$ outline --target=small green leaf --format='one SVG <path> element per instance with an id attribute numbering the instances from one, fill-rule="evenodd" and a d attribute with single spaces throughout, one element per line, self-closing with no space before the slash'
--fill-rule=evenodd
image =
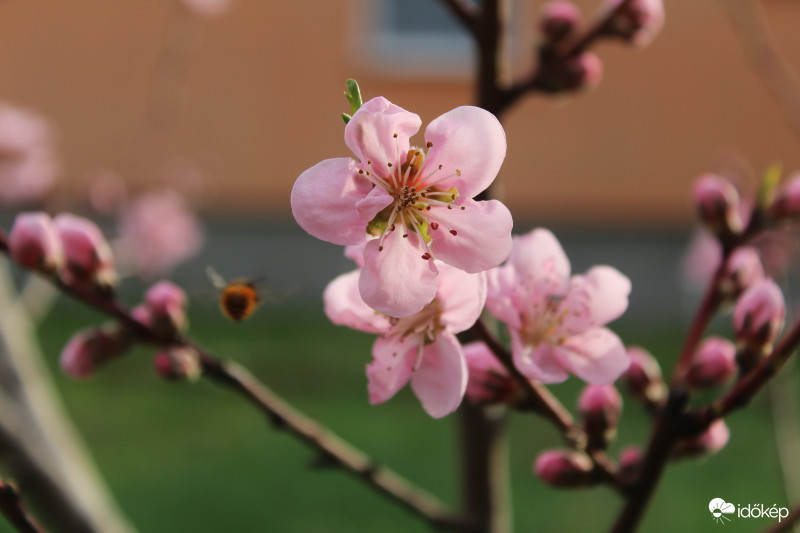
<path id="1" fill-rule="evenodd" d="M 342 113 L 342 118 L 345 124 L 349 123 L 352 117 L 349 115 L 345 113 Z"/>
<path id="2" fill-rule="evenodd" d="M 759 189 L 758 198 L 759 206 L 766 209 L 773 201 L 781 178 L 782 170 L 782 163 L 774 163 L 767 169 Z"/>
<path id="3" fill-rule="evenodd" d="M 352 79 L 348 79 L 346 83 L 347 90 L 344 92 L 346 98 L 350 104 L 351 110 L 351 115 L 355 113 L 359 109 L 363 103 L 360 89 L 358 84 L 356 80 Z"/>

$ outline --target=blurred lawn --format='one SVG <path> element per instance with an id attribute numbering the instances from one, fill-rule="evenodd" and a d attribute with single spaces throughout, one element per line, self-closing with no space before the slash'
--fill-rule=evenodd
<path id="1" fill-rule="evenodd" d="M 193 384 L 163 382 L 152 369 L 151 352 L 138 350 L 106 367 L 88 382 L 75 382 L 55 372 L 66 406 L 83 433 L 118 501 L 142 533 L 248 531 L 305 532 L 428 532 L 428 526 L 337 470 L 315 471 L 309 467 L 314 454 L 287 435 L 275 429 L 233 393 L 204 381 Z M 387 404 L 373 408 L 367 403 L 365 373 L 372 337 L 330 325 L 318 309 L 266 306 L 244 323 L 229 323 L 210 304 L 192 308 L 191 334 L 214 354 L 237 360 L 300 409 L 324 422 L 334 431 L 446 501 L 457 502 L 455 416 L 431 421 L 407 390 Z M 765 400 L 761 397 L 750 409 L 729 419 L 733 440 L 723 452 L 709 460 L 677 463 L 670 467 L 649 510 L 642 532 L 715 531 L 707 505 L 716 496 L 732 502 L 786 506 Z M 616 495 L 604 487 L 572 492 L 549 489 L 530 474 L 532 461 L 541 450 L 560 445 L 558 434 L 547 423 L 530 415 L 516 415 L 511 423 L 511 463 L 516 531 L 606 531 L 621 504 Z M 59 350 L 74 330 L 99 322 L 97 315 L 73 302 L 61 301 L 41 329 L 42 344 L 54 373 Z M 644 330 L 619 331 L 627 343 L 646 345 L 657 356 L 672 357 L 681 338 L 678 327 L 655 333 Z M 642 443 L 648 434 L 648 424 L 639 407 L 627 397 L 617 452 L 631 443 Z M 771 519 L 734 519 L 724 531 L 757 531 L 771 524 Z M 553 389 L 567 406 L 574 407 L 580 384 L 572 380 Z"/>

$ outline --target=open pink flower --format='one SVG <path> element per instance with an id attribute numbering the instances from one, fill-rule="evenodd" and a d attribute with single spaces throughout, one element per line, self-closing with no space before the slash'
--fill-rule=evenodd
<path id="1" fill-rule="evenodd" d="M 627 308 L 631 284 L 627 277 L 610 266 L 595 266 L 584 275 L 570 276 L 570 263 L 555 236 L 547 229 L 536 229 L 526 235 L 514 238 L 514 246 L 507 264 L 489 272 L 487 307 L 497 317 L 509 326 L 514 361 L 519 370 L 529 378 L 546 383 L 554 383 L 564 381 L 570 372 L 590 383 L 603 384 L 615 381 L 628 367 L 630 359 L 621 340 L 604 325 L 620 316 Z"/>
<path id="2" fill-rule="evenodd" d="M 497 200 L 475 201 L 471 200 L 494 180 L 505 156 L 506 142 L 502 126 L 491 113 L 476 107 L 459 107 L 435 119 L 425 130 L 425 148 L 411 147 L 410 138 L 420 128 L 421 118 L 379 97 L 364 104 L 345 127 L 345 141 L 356 157 L 328 159 L 305 171 L 296 181 L 291 196 L 292 211 L 299 225 L 314 237 L 340 245 L 360 244 L 370 235 L 380 237 L 367 243 L 359 283 L 360 296 L 371 308 L 395 317 L 407 317 L 421 311 L 436 295 L 438 266 L 434 258 L 472 274 L 499 265 L 510 253 L 512 220 L 508 209 Z"/>
<path id="3" fill-rule="evenodd" d="M 454 335 L 472 326 L 479 316 L 484 304 L 486 295 L 486 283 L 484 274 L 469 274 L 445 264 L 437 264 L 439 275 L 435 281 L 437 288 L 434 299 L 416 314 L 398 319 L 376 312 L 365 303 L 359 294 L 358 286 L 359 270 L 339 276 L 330 283 L 324 292 L 325 312 L 333 323 L 380 335 L 373 347 L 373 361 L 367 367 L 369 399 L 372 404 L 383 403 L 392 397 L 410 381 L 413 390 L 427 412 L 434 418 L 440 418 L 454 411 L 460 404 L 464 396 L 468 379 L 467 364 L 460 344 Z"/>

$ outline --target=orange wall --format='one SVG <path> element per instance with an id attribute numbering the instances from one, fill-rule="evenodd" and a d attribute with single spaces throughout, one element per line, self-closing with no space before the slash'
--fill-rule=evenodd
<path id="1" fill-rule="evenodd" d="M 262 214 L 287 214 L 291 183 L 301 171 L 323 158 L 346 155 L 339 112 L 346 110 L 342 92 L 345 78 L 357 76 L 367 97 L 381 94 L 422 116 L 424 123 L 453 106 L 472 102 L 469 79 L 405 79 L 373 72 L 354 56 L 347 43 L 358 42 L 369 0 L 271 2 L 260 0 L 238 0 L 231 12 L 214 20 L 192 22 L 167 0 L 72 0 L 66 3 L 37 0 L 0 1 L 0 98 L 43 112 L 56 123 L 66 170 L 62 192 L 68 192 L 87 172 L 99 168 L 117 168 L 134 184 L 153 183 L 161 157 L 186 156 L 197 160 L 209 176 L 204 208 L 211 211 L 245 210 Z M 688 186 L 698 173 L 718 166 L 726 150 L 735 150 L 760 170 L 780 159 L 787 169 L 800 169 L 800 150 L 777 108 L 745 61 L 728 21 L 714 0 L 667 0 L 667 28 L 649 49 L 632 50 L 610 42 L 597 48 L 605 64 L 605 80 L 593 94 L 559 98 L 529 97 L 506 116 L 509 153 L 501 174 L 505 197 L 515 215 L 544 222 L 559 221 L 675 223 L 689 220 Z M 154 155 L 134 141 L 167 20 L 183 35 L 201 37 L 189 64 L 187 92 L 174 132 Z M 765 1 L 774 30 L 789 58 L 800 66 L 800 3 L 784 0 Z M 523 1 L 515 23 L 520 28 L 531 27 L 536 5 Z M 535 36 L 523 33 L 520 43 L 532 43 Z"/>

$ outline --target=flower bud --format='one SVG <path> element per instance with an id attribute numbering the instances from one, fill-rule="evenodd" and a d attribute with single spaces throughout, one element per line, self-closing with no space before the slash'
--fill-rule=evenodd
<path id="1" fill-rule="evenodd" d="M 731 298 L 735 298 L 742 294 L 748 288 L 762 281 L 765 275 L 763 266 L 758 252 L 754 247 L 738 247 L 729 257 L 726 264 L 720 288 L 723 294 Z"/>
<path id="2" fill-rule="evenodd" d="M 733 343 L 720 337 L 709 337 L 701 343 L 693 357 L 691 365 L 686 375 L 686 383 L 692 387 L 699 389 L 714 387 L 725 383 L 734 377 L 738 369 L 736 361 L 736 349 Z"/>
<path id="3" fill-rule="evenodd" d="M 583 453 L 574 451 L 562 450 L 548 450 L 539 455 L 535 463 L 534 469 L 537 476 L 550 485 L 563 488 L 575 488 L 589 485 L 593 480 L 592 472 L 593 466 L 591 459 Z"/>
<path id="4" fill-rule="evenodd" d="M 615 436 L 622 408 L 622 399 L 614 386 L 610 384 L 606 385 L 597 385 L 591 384 L 585 387 L 579 398 L 579 409 L 583 420 L 584 430 L 588 436 L 587 448 L 592 449 L 605 449 Z"/>
<path id="5" fill-rule="evenodd" d="M 708 173 L 699 177 L 693 187 L 693 197 L 701 219 L 710 229 L 718 235 L 724 235 L 737 234 L 742 230 L 743 222 L 739 213 L 739 196 L 737 190 L 729 180 L 717 175 Z"/>
<path id="6" fill-rule="evenodd" d="M 544 38 L 547 43 L 552 45 L 562 40 L 572 34 L 578 26 L 581 16 L 580 10 L 572 2 L 564 0 L 555 0 L 545 4 L 542 10 L 541 29 Z"/>
<path id="7" fill-rule="evenodd" d="M 637 347 L 628 347 L 627 352 L 631 360 L 629 368 L 623 375 L 624 380 L 634 396 L 640 401 L 646 404 L 649 408 L 654 409 L 660 407 L 666 399 L 667 391 L 659 365 L 653 356 L 643 348 Z"/>
<path id="8" fill-rule="evenodd" d="M 73 336 L 62 351 L 60 358 L 60 365 L 63 372 L 69 376 L 78 379 L 88 378 L 99 367 L 111 359 L 121 355 L 130 347 L 130 338 L 124 329 L 115 324 L 98 328 L 87 329 L 79 332 Z"/>
<path id="9" fill-rule="evenodd" d="M 184 346 L 176 346 L 160 352 L 154 357 L 154 365 L 157 371 L 163 378 L 171 380 L 181 380 L 196 381 L 202 373 L 202 369 L 197 352 L 192 348 Z"/>
<path id="10" fill-rule="evenodd" d="M 589 52 L 584 52 L 576 58 L 568 60 L 565 65 L 565 90 L 587 90 L 596 88 L 599 84 L 602 78 L 603 72 L 603 65 L 601 60 L 596 54 Z"/>
<path id="11" fill-rule="evenodd" d="M 14 261 L 27 268 L 39 270 L 48 273 L 52 273 L 59 269 L 64 264 L 64 256 L 61 241 L 50 217 L 42 212 L 30 212 L 17 215 L 15 219 L 8 238 L 9 253 Z"/>
<path id="12" fill-rule="evenodd" d="M 511 401 L 517 390 L 515 385 L 505 369 L 486 345 L 482 342 L 473 342 L 463 346 L 463 351 L 467 364 L 469 376 L 465 395 L 473 402 L 478 403 L 507 402 Z"/>
<path id="13" fill-rule="evenodd" d="M 752 351 L 762 353 L 768 351 L 784 323 L 786 308 L 781 290 L 773 280 L 767 279 L 751 287 L 740 296 L 734 308 L 733 319 L 737 342 Z"/>
<path id="14" fill-rule="evenodd" d="M 91 220 L 67 213 L 63 213 L 56 216 L 54 220 L 55 226 L 63 243 L 67 264 L 67 269 L 74 278 L 82 282 L 89 282 L 106 289 L 113 287 L 116 283 L 116 275 L 113 256 L 109 245 L 99 228 Z"/>
<path id="15" fill-rule="evenodd" d="M 168 281 L 161 281 L 150 288 L 147 292 L 145 299 L 145 304 L 150 314 L 150 324 L 158 335 L 163 338 L 168 338 L 185 329 L 188 322 L 185 309 L 187 302 L 186 294 L 180 287 Z"/>
<path id="16" fill-rule="evenodd" d="M 679 458 L 702 456 L 717 453 L 728 443 L 730 436 L 730 431 L 723 419 L 718 419 L 711 424 L 704 432 L 697 436 L 679 442 L 675 448 L 674 455 Z"/>
<path id="17" fill-rule="evenodd" d="M 792 218 L 800 218 L 800 173 L 795 173 L 781 188 L 776 198 L 770 207 L 770 212 L 773 217 L 777 219 Z"/>
<path id="18" fill-rule="evenodd" d="M 625 6 L 610 19 L 604 33 L 605 35 L 619 37 L 636 46 L 646 46 L 653 40 L 663 27 L 665 15 L 663 4 L 663 0 L 631 0 Z M 616 9 L 622 0 L 607 0 L 608 9 Z"/>
<path id="19" fill-rule="evenodd" d="M 631 446 L 622 451 L 619 458 L 619 475 L 623 481 L 631 481 L 636 478 L 641 468 L 644 456 L 643 455 L 642 450 L 635 446 Z"/>
<path id="20" fill-rule="evenodd" d="M 144 304 L 140 304 L 132 308 L 130 312 L 131 317 L 135 320 L 144 325 L 148 327 L 152 327 L 152 316 L 150 311 L 148 307 Z"/>

